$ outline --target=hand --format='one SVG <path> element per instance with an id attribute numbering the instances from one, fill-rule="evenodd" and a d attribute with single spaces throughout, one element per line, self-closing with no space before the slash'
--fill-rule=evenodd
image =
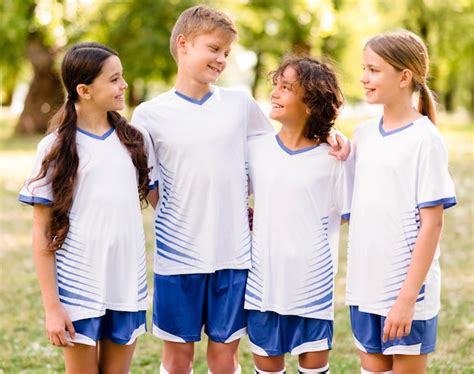
<path id="1" fill-rule="evenodd" d="M 388 340 L 400 339 L 404 336 L 408 336 L 410 334 L 414 311 L 414 304 L 400 301 L 401 300 L 397 300 L 391 309 L 386 319 L 384 324 L 383 335 L 383 342 L 386 342 Z"/>
<path id="2" fill-rule="evenodd" d="M 251 232 L 253 229 L 253 220 L 254 212 L 253 208 L 249 207 L 248 210 L 248 216 L 249 228 Z"/>
<path id="3" fill-rule="evenodd" d="M 46 316 L 45 325 L 49 341 L 52 345 L 60 347 L 70 347 L 74 345 L 70 340 L 66 333 L 67 331 L 72 339 L 76 338 L 75 337 L 75 330 L 71 320 L 69 316 L 66 311 L 62 305 L 58 305 L 57 307 L 51 308 L 48 310 L 46 310 Z"/>
<path id="4" fill-rule="evenodd" d="M 341 132 L 337 131 L 332 131 L 328 136 L 326 140 L 332 148 L 329 154 L 335 157 L 339 160 L 345 161 L 349 157 L 351 150 L 351 143 Z"/>

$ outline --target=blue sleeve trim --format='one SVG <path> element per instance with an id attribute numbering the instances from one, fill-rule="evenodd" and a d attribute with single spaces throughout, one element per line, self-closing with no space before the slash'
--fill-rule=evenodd
<path id="1" fill-rule="evenodd" d="M 433 201 L 424 202 L 417 205 L 418 209 L 424 208 L 431 207 L 439 205 L 443 205 L 443 209 L 447 209 L 457 204 L 456 198 L 454 197 L 448 197 L 450 198 L 445 198 Z"/>
<path id="2" fill-rule="evenodd" d="M 149 190 L 153 190 L 157 188 L 159 185 L 159 181 L 157 180 L 152 183 L 153 184 L 148 185 Z"/>
<path id="3" fill-rule="evenodd" d="M 344 213 L 346 214 L 342 214 L 341 217 L 344 221 L 345 220 L 349 221 L 350 219 L 350 213 Z"/>
<path id="4" fill-rule="evenodd" d="M 30 205 L 40 204 L 43 205 L 50 206 L 54 203 L 53 202 L 47 199 L 38 197 L 28 196 L 22 195 L 20 194 L 18 198 L 19 201 Z"/>

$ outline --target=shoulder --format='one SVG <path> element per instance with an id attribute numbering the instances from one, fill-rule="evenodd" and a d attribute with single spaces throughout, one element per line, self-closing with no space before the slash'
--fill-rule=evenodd
<path id="1" fill-rule="evenodd" d="M 358 134 L 362 134 L 375 128 L 376 128 L 380 121 L 381 117 L 379 115 L 378 117 L 372 118 L 362 122 L 357 125 L 356 126 L 353 132 L 354 136 Z"/>
<path id="2" fill-rule="evenodd" d="M 224 100 L 229 100 L 235 102 L 240 102 L 246 105 L 256 103 L 255 99 L 251 95 L 250 93 L 243 89 L 235 88 L 225 88 L 217 86 L 213 86 L 217 94 Z"/>
<path id="3" fill-rule="evenodd" d="M 56 141 L 58 137 L 57 133 L 57 129 L 41 139 L 37 146 L 38 153 L 39 152 L 45 152 L 49 150 L 53 145 Z"/>
<path id="4" fill-rule="evenodd" d="M 416 136 L 420 138 L 422 147 L 427 148 L 431 148 L 446 149 L 446 144 L 444 139 L 438 128 L 426 117 L 423 117 L 415 121 L 414 129 L 417 131 Z"/>
<path id="5" fill-rule="evenodd" d="M 136 107 L 134 111 L 134 115 L 137 113 L 141 114 L 145 114 L 151 112 L 153 112 L 162 105 L 166 105 L 166 104 L 174 99 L 173 88 L 151 99 L 141 103 Z"/>
<path id="6" fill-rule="evenodd" d="M 247 142 L 249 148 L 252 149 L 260 148 L 263 146 L 269 145 L 274 143 L 275 141 L 276 143 L 275 134 L 272 134 L 266 133 L 264 134 L 252 137 L 249 138 Z"/>

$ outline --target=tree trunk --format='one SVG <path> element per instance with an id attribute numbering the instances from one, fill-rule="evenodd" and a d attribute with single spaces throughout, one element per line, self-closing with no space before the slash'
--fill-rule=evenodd
<path id="1" fill-rule="evenodd" d="M 44 133 L 47 129 L 49 121 L 56 110 L 61 106 L 64 101 L 64 95 L 59 76 L 55 68 L 54 64 L 56 52 L 52 49 L 46 46 L 41 37 L 40 33 L 33 33 L 29 35 L 26 52 L 26 56 L 33 67 L 34 75 L 25 102 L 24 108 L 15 129 L 15 133 L 20 134 L 25 134 Z"/>

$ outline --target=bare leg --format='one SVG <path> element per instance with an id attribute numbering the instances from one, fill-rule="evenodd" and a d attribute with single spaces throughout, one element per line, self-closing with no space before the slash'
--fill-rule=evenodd
<path id="1" fill-rule="evenodd" d="M 394 374 L 425 374 L 427 366 L 427 354 L 421 355 L 393 355 L 393 370 Z"/>
<path id="2" fill-rule="evenodd" d="M 229 343 L 220 343 L 209 340 L 207 350 L 207 359 L 209 370 L 212 374 L 233 374 L 238 367 L 238 348 L 240 340 L 238 339 Z"/>
<path id="3" fill-rule="evenodd" d="M 125 374 L 129 374 L 132 359 L 136 344 L 136 340 L 132 345 L 124 345 L 113 343 L 111 340 L 105 339 L 99 342 L 99 365 L 101 373 Z"/>
<path id="4" fill-rule="evenodd" d="M 170 374 L 188 374 L 192 369 L 193 362 L 194 358 L 194 342 L 182 343 L 172 342 L 168 341 L 164 341 L 163 350 L 163 356 L 162 361 L 163 365 Z"/>
<path id="5" fill-rule="evenodd" d="M 329 357 L 329 350 L 325 350 L 323 351 L 307 352 L 299 355 L 299 365 L 304 368 L 309 369 L 317 369 L 322 368 L 327 365 Z"/>
<path id="6" fill-rule="evenodd" d="M 362 368 L 368 371 L 375 372 L 383 372 L 387 371 L 392 370 L 393 363 L 393 359 L 391 355 L 375 354 L 370 354 L 365 352 L 359 351 L 360 359 Z"/>
<path id="7" fill-rule="evenodd" d="M 253 354 L 255 365 L 259 370 L 270 372 L 278 372 L 284 370 L 285 366 L 284 355 L 278 356 L 273 356 L 269 357 Z"/>
<path id="8" fill-rule="evenodd" d="M 97 374 L 99 373 L 98 362 L 98 347 L 75 343 L 74 347 L 67 347 L 63 349 L 64 358 L 65 360 L 65 370 L 66 374 L 80 374 L 84 373 Z"/>

